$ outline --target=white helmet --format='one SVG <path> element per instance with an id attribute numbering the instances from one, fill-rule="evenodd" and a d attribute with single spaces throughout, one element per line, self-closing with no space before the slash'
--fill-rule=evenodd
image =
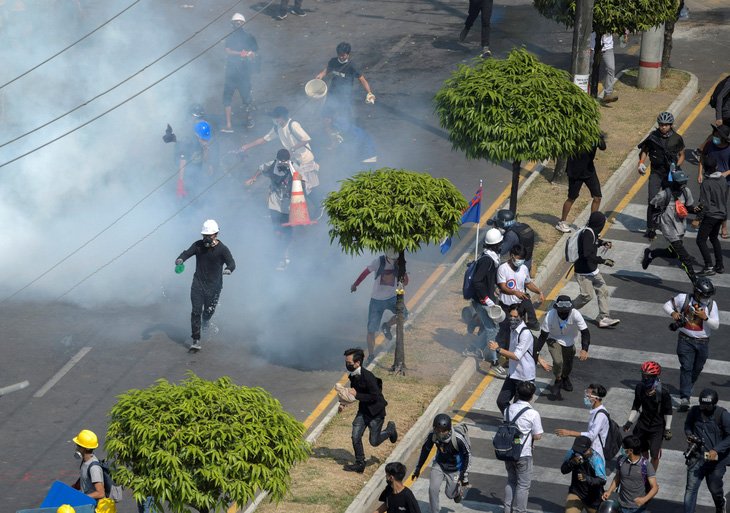
<path id="1" fill-rule="evenodd" d="M 202 235 L 211 235 L 219 233 L 219 228 L 215 220 L 210 219 L 204 222 L 201 232 Z"/>
<path id="2" fill-rule="evenodd" d="M 498 228 L 492 228 L 487 231 L 485 235 L 483 245 L 493 245 L 502 242 L 503 238 L 503 234 Z"/>
<path id="3" fill-rule="evenodd" d="M 233 22 L 237 21 L 244 22 L 246 21 L 244 15 L 243 15 L 239 13 L 235 13 L 232 18 L 231 21 Z"/>

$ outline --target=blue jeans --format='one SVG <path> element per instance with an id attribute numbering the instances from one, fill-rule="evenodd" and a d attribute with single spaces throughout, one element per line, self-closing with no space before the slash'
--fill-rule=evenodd
<path id="1" fill-rule="evenodd" d="M 482 322 L 484 329 L 482 333 L 478 337 L 474 345 L 483 352 L 485 360 L 492 362 L 496 361 L 498 358 L 495 351 L 487 349 L 488 342 L 495 339 L 499 329 L 498 325 L 488 316 L 488 306 L 472 300 L 472 305 L 478 314 Z"/>
<path id="2" fill-rule="evenodd" d="M 697 380 L 709 355 L 709 339 L 705 340 L 698 340 L 690 337 L 679 331 L 677 349 L 676 351 L 678 356 L 680 365 L 680 398 L 685 399 L 689 399 L 691 395 L 691 391 L 694 384 Z"/>
<path id="3" fill-rule="evenodd" d="M 365 456 L 362 438 L 366 428 L 369 428 L 369 442 L 371 446 L 376 447 L 389 438 L 390 434 L 388 431 L 381 431 L 384 421 L 384 417 L 372 417 L 359 411 L 352 423 L 352 442 L 355 455 L 356 464 L 365 464 Z"/>
<path id="4" fill-rule="evenodd" d="M 687 469 L 686 489 L 684 499 L 684 513 L 694 513 L 696 508 L 697 496 L 699 487 L 703 479 L 704 479 L 711 494 L 716 507 L 720 507 L 724 504 L 723 479 L 726 469 L 725 465 L 706 465 L 704 461 L 701 459 Z"/>
<path id="5" fill-rule="evenodd" d="M 157 511 L 154 507 L 152 497 L 148 497 L 144 502 L 137 502 L 138 509 L 138 513 L 157 513 Z"/>
<path id="6" fill-rule="evenodd" d="M 368 311 L 367 331 L 370 333 L 377 333 L 380 329 L 383 314 L 388 310 L 395 314 L 396 310 L 397 295 L 389 299 L 385 300 L 379 300 L 371 298 Z M 404 302 L 404 320 L 408 318 L 408 312 Z"/>

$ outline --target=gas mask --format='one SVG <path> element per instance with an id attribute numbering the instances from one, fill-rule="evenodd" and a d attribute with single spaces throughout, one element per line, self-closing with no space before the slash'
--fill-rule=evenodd
<path id="1" fill-rule="evenodd" d="M 214 243 L 214 238 L 209 235 L 205 235 L 203 238 L 203 242 L 205 247 L 212 247 Z"/>
<path id="2" fill-rule="evenodd" d="M 289 172 L 289 164 L 287 163 L 279 163 L 277 167 L 280 173 L 285 173 Z"/>
<path id="3" fill-rule="evenodd" d="M 78 451 L 77 450 L 74 454 L 74 458 L 78 460 L 82 460 L 83 459 L 83 455 Z"/>
<path id="4" fill-rule="evenodd" d="M 442 442 L 447 440 L 450 436 L 450 433 L 448 432 L 446 433 L 434 433 L 437 440 Z"/>

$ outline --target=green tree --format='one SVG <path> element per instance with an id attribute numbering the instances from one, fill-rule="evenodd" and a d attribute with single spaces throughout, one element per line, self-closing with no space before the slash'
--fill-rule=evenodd
<path id="1" fill-rule="evenodd" d="M 461 193 L 446 179 L 433 178 L 427 174 L 389 168 L 384 168 L 373 171 L 361 172 L 342 182 L 341 190 L 331 192 L 323 202 L 329 217 L 331 243 L 336 242 L 347 255 L 361 255 L 364 251 L 383 252 L 391 248 L 398 253 L 398 278 L 396 346 L 393 371 L 404 375 L 406 369 L 404 352 L 403 317 L 404 296 L 402 291 L 406 273 L 405 251 L 415 252 L 424 245 L 440 242 L 444 236 L 452 236 L 458 233 L 462 212 L 468 205 Z"/>
<path id="2" fill-rule="evenodd" d="M 595 0 L 593 15 L 593 30 L 597 35 L 619 33 L 623 34 L 625 30 L 632 32 L 642 32 L 666 22 L 676 17 L 677 0 Z M 571 28 L 575 19 L 575 0 L 533 0 L 533 5 L 541 15 Z M 593 97 L 597 96 L 599 72 L 601 57 L 601 37 L 596 37 L 596 41 L 593 56 L 593 66 L 590 81 L 590 90 Z"/>
<path id="3" fill-rule="evenodd" d="M 289 470 L 292 465 L 307 458 L 310 448 L 304 437 L 304 426 L 283 410 L 279 402 L 263 389 L 237 386 L 227 376 L 211 382 L 189 373 L 179 386 L 162 379 L 146 390 L 131 390 L 121 395 L 110 413 L 111 420 L 104 445 L 114 468 L 113 474 L 117 483 L 133 490 L 135 499 L 140 500 L 152 495 L 158 508 L 167 503 L 168 511 L 175 513 L 186 512 L 192 507 L 202 512 L 224 510 L 234 503 L 243 504 L 254 498 L 258 491 L 265 491 L 278 503 L 289 490 L 290 480 Z"/>
<path id="4" fill-rule="evenodd" d="M 433 98 L 441 126 L 448 130 L 453 149 L 464 151 L 468 159 L 484 159 L 497 164 L 507 160 L 512 163 L 512 183 L 509 209 L 516 214 L 519 176 L 522 161 L 567 157 L 589 150 L 600 138 L 598 119 L 600 115 L 597 102 L 570 81 L 568 73 L 539 62 L 537 58 L 524 50 L 515 50 L 505 59 L 476 60 L 473 66 L 461 64 Z"/>

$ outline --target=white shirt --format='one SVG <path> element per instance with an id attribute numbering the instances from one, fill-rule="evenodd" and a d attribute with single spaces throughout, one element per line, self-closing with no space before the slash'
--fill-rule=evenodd
<path id="1" fill-rule="evenodd" d="M 504 419 L 507 420 L 507 414 L 513 420 L 523 408 L 528 407 L 529 409 L 524 412 L 515 422 L 518 428 L 523 435 L 521 439 L 523 445 L 520 457 L 532 456 L 532 446 L 535 440 L 527 437 L 542 434 L 543 430 L 539 413 L 526 401 L 518 400 L 505 409 Z"/>
<path id="2" fill-rule="evenodd" d="M 526 292 L 526 284 L 531 282 L 529 274 L 529 269 L 524 265 L 520 266 L 516 271 L 512 269 L 508 261 L 499 266 L 497 273 L 497 284 L 505 284 L 506 288 L 512 291 Z M 500 293 L 499 298 L 502 303 L 509 305 L 519 303 L 523 300 L 514 295 L 502 293 L 500 288 Z"/>
<path id="3" fill-rule="evenodd" d="M 382 300 L 390 299 L 396 295 L 397 275 L 395 268 L 394 262 L 389 262 L 387 258 L 381 275 L 375 278 L 371 295 L 371 299 Z M 380 257 L 373 260 L 367 268 L 373 273 L 376 273 L 380 266 Z"/>
<path id="4" fill-rule="evenodd" d="M 613 38 L 613 34 L 603 34 L 601 39 L 602 53 L 608 50 L 612 50 L 614 47 Z M 591 35 L 590 50 L 592 51 L 595 47 L 595 32 L 592 32 Z"/>
<path id="5" fill-rule="evenodd" d="M 561 320 L 556 309 L 550 310 L 544 318 L 541 328 L 542 331 L 549 333 L 549 338 L 556 340 L 560 346 L 570 347 L 579 342 L 580 342 L 581 330 L 588 329 L 583 317 L 577 309 L 573 308 L 566 320 Z"/>
<path id="6" fill-rule="evenodd" d="M 263 137 L 267 142 L 273 140 L 278 137 L 285 149 L 289 150 L 302 141 L 311 140 L 310 136 L 306 133 L 297 121 L 288 120 L 285 126 L 274 127 Z M 305 145 L 296 150 L 293 155 L 294 158 L 300 166 L 308 163 L 314 160 L 314 157 L 307 145 Z"/>
<path id="7" fill-rule="evenodd" d="M 692 338 L 709 338 L 711 329 L 719 329 L 719 316 L 717 304 L 711 300 L 710 304 L 705 308 L 705 312 L 708 318 L 706 321 L 694 316 L 687 316 L 688 321 L 685 327 L 680 328 L 679 331 Z M 663 306 L 663 311 L 669 315 L 673 312 L 682 310 L 687 294 L 679 294 L 666 302 Z M 693 305 L 698 304 L 692 297 L 689 304 Z"/>
<path id="8" fill-rule="evenodd" d="M 586 436 L 592 440 L 591 448 L 595 453 L 599 454 L 605 462 L 605 459 L 602 444 L 605 445 L 607 436 L 608 436 L 609 426 L 608 416 L 603 414 L 597 415 L 598 410 L 606 410 L 606 408 L 602 405 L 598 407 L 590 410 L 590 418 L 588 426 L 588 431 L 579 433 L 582 436 Z"/>
<path id="9" fill-rule="evenodd" d="M 517 360 L 509 359 L 509 377 L 514 380 L 523 381 L 533 381 L 536 375 L 535 361 L 533 357 L 533 335 L 522 321 L 516 330 L 510 329 L 510 342 L 509 351 L 514 353 Z M 518 339 L 518 335 L 521 332 Z"/>

